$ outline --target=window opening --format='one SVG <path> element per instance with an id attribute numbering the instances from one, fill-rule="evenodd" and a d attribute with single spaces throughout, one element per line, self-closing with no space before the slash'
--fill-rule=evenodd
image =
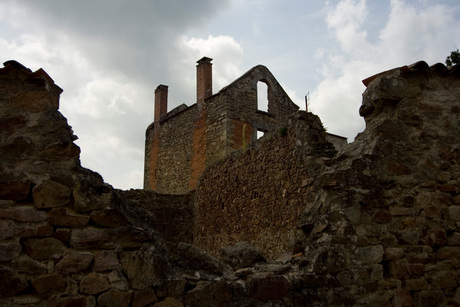
<path id="1" fill-rule="evenodd" d="M 266 131 L 258 130 L 257 131 L 257 139 L 259 139 L 264 136 L 265 132 Z"/>
<path id="2" fill-rule="evenodd" d="M 269 102 L 268 101 L 268 85 L 265 83 L 261 81 L 260 80 L 257 84 L 257 98 L 258 110 L 266 112 L 270 111 L 268 109 Z"/>

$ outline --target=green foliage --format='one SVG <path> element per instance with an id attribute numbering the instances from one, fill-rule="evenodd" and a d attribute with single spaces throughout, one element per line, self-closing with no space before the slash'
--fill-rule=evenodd
<path id="1" fill-rule="evenodd" d="M 446 59 L 446 65 L 448 66 L 452 66 L 458 64 L 460 64 L 460 52 L 458 48 L 456 51 L 452 51 L 450 57 L 449 55 Z"/>
<path id="2" fill-rule="evenodd" d="M 279 132 L 282 137 L 285 137 L 287 134 L 287 127 L 283 127 L 281 128 L 280 128 Z"/>

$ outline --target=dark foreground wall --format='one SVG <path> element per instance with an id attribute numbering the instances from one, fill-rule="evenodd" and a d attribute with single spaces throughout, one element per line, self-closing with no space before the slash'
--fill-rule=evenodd
<path id="1" fill-rule="evenodd" d="M 57 111 L 60 90 L 43 70 L 32 72 L 16 62 L 6 62 L 0 74 L 0 306 L 421 306 L 454 306 L 460 304 L 460 197 L 459 114 L 460 80 L 457 68 L 448 71 L 443 65 L 430 68 L 422 63 L 414 67 L 405 67 L 382 74 L 369 81 L 360 112 L 366 121 L 366 130 L 338 154 L 333 153 L 316 116 L 299 112 L 279 131 L 256 146 L 213 166 L 214 173 L 206 173 L 195 195 L 169 196 L 140 190 L 118 191 L 103 182 L 99 175 L 80 166 L 78 147 L 73 144 L 74 136 L 64 117 Z M 219 256 L 220 260 L 191 244 L 192 240 Z M 235 243 L 245 239 L 262 248 L 263 253 L 248 243 Z M 279 256 L 278 261 L 265 261 Z"/>

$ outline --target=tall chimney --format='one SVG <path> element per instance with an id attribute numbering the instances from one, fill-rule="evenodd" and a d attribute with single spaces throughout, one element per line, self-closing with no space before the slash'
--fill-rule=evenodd
<path id="1" fill-rule="evenodd" d="M 212 62 L 211 64 L 212 58 L 204 57 L 198 61 L 197 70 L 197 103 L 203 102 L 205 98 L 212 96 Z"/>
<path id="2" fill-rule="evenodd" d="M 163 115 L 167 113 L 167 106 L 168 90 L 168 86 L 164 85 L 160 85 L 156 88 L 155 92 L 154 113 L 154 121 L 158 121 L 161 117 Z"/>

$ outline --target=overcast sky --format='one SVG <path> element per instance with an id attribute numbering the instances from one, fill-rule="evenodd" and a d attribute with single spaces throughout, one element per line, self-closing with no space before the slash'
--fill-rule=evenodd
<path id="1" fill-rule="evenodd" d="M 258 63 L 267 66 L 295 102 L 305 110 L 304 96 L 309 93 L 310 103 L 309 110 L 320 116 L 328 132 L 345 136 L 352 142 L 357 133 L 364 129 L 364 122 L 358 113 L 364 88 L 360 81 L 382 71 L 424 60 L 431 65 L 443 61 L 450 52 L 460 47 L 460 2 L 456 0 L 328 0 L 193 0 L 66 0 L 52 1 L 0 0 L 0 61 L 16 60 L 34 71 L 42 67 L 64 91 L 60 101 L 60 109 L 79 138 L 82 165 L 100 173 L 109 184 L 122 189 L 141 188 L 143 183 L 144 140 L 146 127 L 153 121 L 154 88 L 161 83 L 169 86 L 169 110 L 183 103 L 190 105 L 196 101 L 195 77 L 196 61 L 204 56 L 213 58 L 213 90 L 214 94 Z"/>

